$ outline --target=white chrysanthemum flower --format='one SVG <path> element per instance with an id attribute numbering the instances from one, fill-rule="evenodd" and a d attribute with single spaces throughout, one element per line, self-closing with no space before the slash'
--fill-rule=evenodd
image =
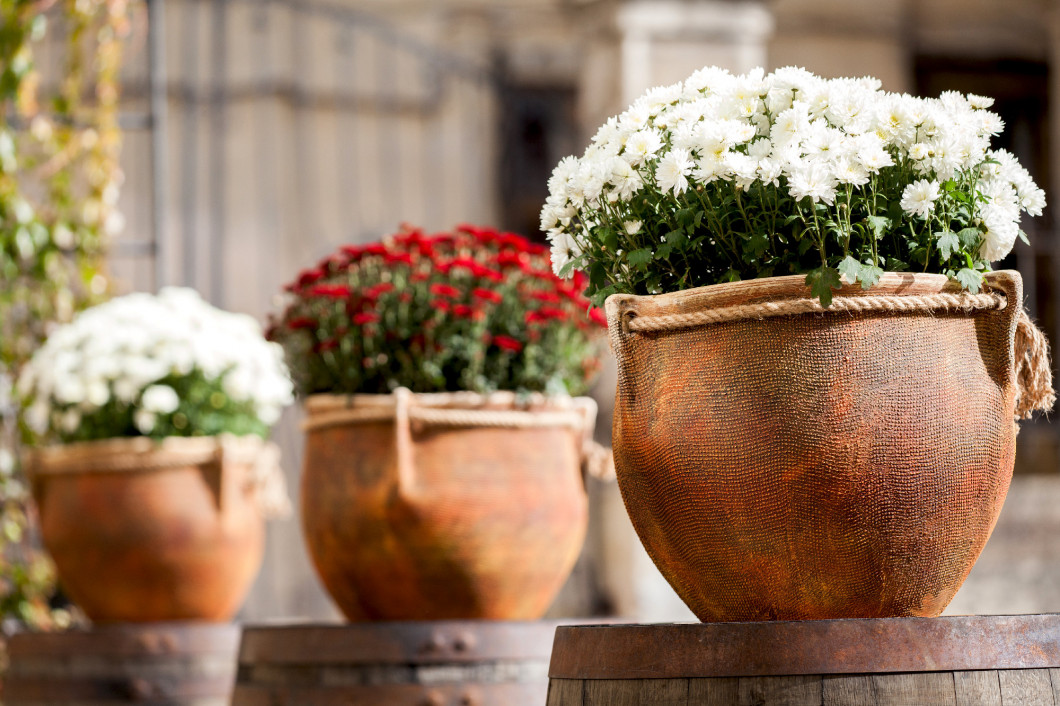
<path id="1" fill-rule="evenodd" d="M 133 418 L 134 423 L 137 428 L 142 434 L 147 435 L 151 434 L 154 430 L 157 423 L 157 418 L 155 414 L 145 409 L 141 408 L 134 413 Z"/>
<path id="2" fill-rule="evenodd" d="M 870 179 L 869 173 L 861 164 L 846 157 L 836 161 L 833 167 L 834 174 L 838 182 L 842 184 L 847 184 L 855 186 L 862 186 L 868 183 Z"/>
<path id="3" fill-rule="evenodd" d="M 983 110 L 987 109 L 993 106 L 994 102 L 994 98 L 981 96 L 974 94 L 968 94 L 967 97 L 968 102 L 972 108 Z"/>
<path id="4" fill-rule="evenodd" d="M 566 232 L 562 230 L 553 230 L 548 237 L 551 244 L 551 253 L 552 265 L 554 273 L 559 276 L 564 267 L 574 258 L 582 254 L 575 240 Z M 567 277 L 573 276 L 568 272 Z"/>
<path id="5" fill-rule="evenodd" d="M 648 129 L 639 131 L 631 135 L 627 141 L 623 154 L 633 166 L 639 166 L 649 159 L 653 158 L 662 147 L 663 141 L 657 130 Z"/>
<path id="6" fill-rule="evenodd" d="M 610 164 L 610 182 L 614 187 L 619 197 L 627 200 L 643 186 L 643 180 L 638 171 L 622 157 L 614 157 Z"/>
<path id="7" fill-rule="evenodd" d="M 927 159 L 931 154 L 930 147 L 926 144 L 922 142 L 919 142 L 912 145 L 909 149 L 908 155 L 910 159 L 918 161 Z"/>
<path id="8" fill-rule="evenodd" d="M 71 408 L 62 413 L 59 423 L 61 429 L 68 434 L 76 432 L 81 423 L 81 415 L 76 408 Z"/>
<path id="9" fill-rule="evenodd" d="M 150 412 L 161 414 L 170 414 L 178 409 L 180 402 L 179 398 L 176 392 L 173 388 L 166 385 L 152 385 L 144 390 L 141 399 L 142 408 Z"/>
<path id="10" fill-rule="evenodd" d="M 685 192 L 689 187 L 688 177 L 692 175 L 695 165 L 688 151 L 675 147 L 660 159 L 656 171 L 656 178 L 660 188 L 664 191 L 670 191 L 676 196 Z"/>
<path id="11" fill-rule="evenodd" d="M 816 202 L 822 202 L 832 206 L 834 200 L 837 183 L 833 174 L 828 168 L 819 163 L 812 163 L 801 167 L 792 172 L 789 178 L 789 189 L 792 197 L 799 201 L 807 197 Z"/>
<path id="12" fill-rule="evenodd" d="M 904 211 L 910 214 L 926 218 L 933 212 L 935 202 L 939 196 L 939 183 L 935 181 L 919 180 L 905 187 L 900 204 Z"/>
<path id="13" fill-rule="evenodd" d="M 628 220 L 623 223 L 623 228 L 627 235 L 632 236 L 637 234 L 641 231 L 642 221 L 638 220 Z"/>

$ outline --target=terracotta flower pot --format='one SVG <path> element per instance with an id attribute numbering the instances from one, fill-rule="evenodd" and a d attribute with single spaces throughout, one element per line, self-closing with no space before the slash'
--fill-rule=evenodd
<path id="1" fill-rule="evenodd" d="M 936 616 L 944 609 L 967 576 L 994 527 L 1010 482 L 1015 453 L 1017 397 L 1027 370 L 1016 370 L 1013 348 L 1023 300 L 1018 273 L 1000 272 L 987 276 L 991 293 L 970 299 L 943 276 L 887 274 L 871 291 L 845 286 L 829 313 L 815 313 L 802 277 L 784 277 L 720 285 L 651 297 L 613 295 L 605 304 L 619 372 L 613 439 L 617 477 L 629 515 L 648 553 L 684 601 L 704 621 Z M 1038 351 L 1038 373 L 1046 352 Z"/>
<path id="2" fill-rule="evenodd" d="M 527 409 L 518 407 L 512 394 L 499 393 L 486 397 L 468 393 L 415 395 L 401 389 L 393 395 L 314 396 L 307 399 L 306 444 L 301 498 L 304 529 L 308 548 L 325 587 L 349 620 L 537 619 L 546 611 L 578 557 L 586 529 L 587 501 L 580 470 L 584 444 L 591 431 L 596 408 L 590 400 L 536 398 Z"/>
<path id="3" fill-rule="evenodd" d="M 168 438 L 159 443 L 143 438 L 97 441 L 36 450 L 26 460 L 39 512 L 43 542 L 54 560 L 64 590 L 92 621 L 229 620 L 238 609 L 259 569 L 263 552 L 264 532 L 261 496 L 277 458 L 275 448 L 255 437 Z"/>

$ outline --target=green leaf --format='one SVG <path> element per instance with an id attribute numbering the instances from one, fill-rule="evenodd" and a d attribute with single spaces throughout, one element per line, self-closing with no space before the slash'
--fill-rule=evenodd
<path id="1" fill-rule="evenodd" d="M 846 277 L 847 281 L 852 284 L 855 283 L 861 279 L 862 264 L 853 257 L 848 255 L 838 266 L 838 271 L 842 276 Z"/>
<path id="2" fill-rule="evenodd" d="M 841 283 L 839 273 L 834 267 L 821 266 L 809 272 L 806 276 L 805 282 L 810 288 L 812 295 L 818 298 L 823 307 L 829 307 L 832 301 L 832 290 L 841 288 Z"/>
<path id="3" fill-rule="evenodd" d="M 610 285 L 599 290 L 594 294 L 592 295 L 591 299 L 592 307 L 601 308 L 608 297 L 618 291 L 616 285 Z"/>
<path id="4" fill-rule="evenodd" d="M 735 282 L 741 280 L 739 273 L 734 270 L 730 268 L 720 279 L 721 282 Z"/>
<path id="5" fill-rule="evenodd" d="M 627 256 L 630 263 L 639 270 L 644 271 L 647 269 L 647 264 L 653 260 L 653 251 L 649 248 L 641 248 L 630 252 Z"/>
<path id="6" fill-rule="evenodd" d="M 881 216 L 868 216 L 866 219 L 877 240 L 881 240 L 887 231 L 891 226 L 891 221 L 889 218 Z"/>
<path id="7" fill-rule="evenodd" d="M 665 259 L 669 257 L 672 251 L 672 246 L 669 242 L 665 242 L 660 244 L 656 250 L 656 259 Z"/>
<path id="8" fill-rule="evenodd" d="M 601 229 L 598 233 L 601 242 L 607 250 L 613 252 L 619 248 L 617 233 L 611 228 L 606 227 Z"/>
<path id="9" fill-rule="evenodd" d="M 675 247 L 680 247 L 687 242 L 687 236 L 683 230 L 674 230 L 665 234 L 665 241 Z"/>
<path id="10" fill-rule="evenodd" d="M 769 247 L 769 239 L 764 233 L 754 233 L 745 243 L 744 249 L 745 255 L 750 254 L 755 260 L 760 259 Z"/>
<path id="11" fill-rule="evenodd" d="M 860 278 L 861 280 L 862 288 L 866 290 L 869 289 L 877 283 L 884 272 L 882 268 L 874 265 L 864 265 L 861 270 Z"/>
<path id="12" fill-rule="evenodd" d="M 978 293 L 981 288 L 982 278 L 982 274 L 975 270 L 968 268 L 964 268 L 956 273 L 956 280 L 967 290 L 974 294 Z"/>
<path id="13" fill-rule="evenodd" d="M 961 230 L 956 234 L 961 244 L 965 248 L 974 248 L 977 244 L 980 238 L 980 230 L 975 227 L 969 227 Z"/>
<path id="14" fill-rule="evenodd" d="M 572 259 L 563 265 L 558 274 L 559 277 L 564 279 L 568 277 L 576 266 L 576 261 Z"/>
<path id="15" fill-rule="evenodd" d="M 606 269 L 600 261 L 594 261 L 589 271 L 590 284 L 598 290 L 602 289 L 608 285 L 608 274 Z"/>
<path id="16" fill-rule="evenodd" d="M 908 264 L 901 260 L 893 257 L 887 258 L 886 266 L 888 270 L 896 272 L 906 271 L 908 268 Z"/>
<path id="17" fill-rule="evenodd" d="M 960 248 L 960 242 L 957 234 L 947 230 L 945 231 L 936 232 L 937 244 L 943 261 L 949 260 L 953 252 Z"/>

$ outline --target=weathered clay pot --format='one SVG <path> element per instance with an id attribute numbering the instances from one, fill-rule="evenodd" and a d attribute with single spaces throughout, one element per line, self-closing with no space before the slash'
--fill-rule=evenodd
<path id="1" fill-rule="evenodd" d="M 221 621 L 230 619 L 238 609 L 261 565 L 265 530 L 259 499 L 259 462 L 274 455 L 273 448 L 255 437 L 221 437 L 213 438 L 170 438 L 158 443 L 145 438 L 106 440 L 37 450 L 26 459 L 39 512 L 43 542 L 55 562 L 63 590 L 94 622 L 193 620 Z"/>
<path id="2" fill-rule="evenodd" d="M 324 585 L 349 620 L 537 619 L 546 611 L 573 566 L 583 543 L 587 519 L 587 501 L 580 469 L 583 445 L 596 411 L 590 400 L 537 400 L 529 410 L 519 411 L 512 395 L 500 393 L 486 397 L 466 393 L 413 395 L 402 389 L 394 395 L 315 396 L 307 399 L 306 444 L 301 496 L 304 531 L 309 550 Z"/>
<path id="3" fill-rule="evenodd" d="M 1016 437 L 1013 344 L 1023 297 L 1018 273 L 1001 271 L 987 277 L 997 306 L 973 311 L 911 306 L 909 297 L 964 296 L 944 276 L 887 274 L 873 290 L 845 287 L 836 298 L 859 298 L 849 310 L 777 316 L 768 304 L 810 298 L 801 276 L 739 282 L 650 297 L 614 295 L 606 303 L 610 334 L 619 369 L 613 440 L 617 476 L 629 515 L 649 554 L 683 600 L 704 621 L 936 616 L 944 609 L 967 576 L 994 527 L 1012 475 Z M 875 296 L 879 310 L 854 310 Z M 729 306 L 767 304 L 747 311 Z"/>

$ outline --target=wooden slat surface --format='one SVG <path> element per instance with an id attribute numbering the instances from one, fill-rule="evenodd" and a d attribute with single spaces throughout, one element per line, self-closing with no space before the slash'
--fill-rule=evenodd
<path id="1" fill-rule="evenodd" d="M 591 680 L 552 679 L 546 706 L 584 706 L 604 704 L 616 706 L 792 706 L 1060 706 L 1060 691 L 1057 687 L 1060 670 L 983 670 L 962 672 L 917 672 L 901 674 L 879 674 L 767 677 L 665 679 Z"/>
<path id="2" fill-rule="evenodd" d="M 822 706 L 876 706 L 875 686 L 871 675 L 830 675 L 822 678 Z"/>
<path id="3" fill-rule="evenodd" d="M 689 704 L 701 704 L 705 706 L 728 706 L 737 702 L 739 691 L 739 678 L 718 678 L 716 679 L 688 679 Z"/>
<path id="4" fill-rule="evenodd" d="M 956 701 L 957 706 L 1003 706 L 998 671 L 972 671 L 954 673 L 954 681 Z"/>
<path id="5" fill-rule="evenodd" d="M 1053 690 L 1048 669 L 1034 670 L 1005 671 L 999 672 L 999 679 L 1003 704 L 1020 704 L 1020 706 L 1054 706 Z"/>

